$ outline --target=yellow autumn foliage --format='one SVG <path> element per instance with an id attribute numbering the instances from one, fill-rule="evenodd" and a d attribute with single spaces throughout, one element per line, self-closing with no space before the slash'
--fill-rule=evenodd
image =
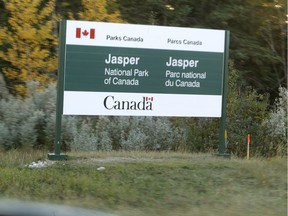
<path id="1" fill-rule="evenodd" d="M 26 84 L 30 81 L 38 81 L 43 86 L 45 86 L 55 79 L 55 74 L 57 70 L 57 61 L 56 52 L 52 50 L 57 44 L 57 36 L 54 32 L 56 23 L 56 18 L 54 14 L 55 0 L 49 0 L 45 6 L 42 0 L 4 0 L 5 8 L 9 13 L 8 24 L 6 27 L 0 27 L 0 44 L 4 49 L 0 51 L 0 58 L 7 62 L 7 67 L 3 68 L 3 72 L 7 80 L 9 85 L 15 93 L 25 96 L 26 94 Z"/>
<path id="2" fill-rule="evenodd" d="M 4 48 L 0 50 L 0 58 L 6 62 L 5 66 L 2 71 L 9 85 L 13 92 L 22 96 L 26 96 L 27 92 L 26 86 L 28 81 L 38 81 L 44 87 L 56 79 L 57 65 L 56 47 L 58 43 L 57 34 L 57 18 L 55 14 L 55 0 L 44 1 L 42 0 L 3 0 L 5 8 L 9 15 L 8 20 L 8 25 L 0 27 L 0 46 Z M 124 23 L 118 10 L 107 10 L 109 4 L 115 3 L 115 0 L 82 0 L 83 10 L 78 15 L 81 20 L 94 21 L 102 21 L 107 22 Z M 44 6 L 43 2 L 48 2 Z"/>
<path id="3" fill-rule="evenodd" d="M 92 21 L 115 22 L 113 23 L 124 23 L 124 20 L 122 20 L 119 10 L 115 10 L 111 12 L 110 13 L 107 9 L 108 3 L 113 3 L 116 1 L 112 0 L 82 0 L 83 10 L 83 11 L 79 13 L 79 17 L 81 20 Z"/>

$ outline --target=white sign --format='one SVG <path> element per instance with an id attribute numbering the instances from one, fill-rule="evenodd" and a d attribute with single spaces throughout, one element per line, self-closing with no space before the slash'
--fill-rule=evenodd
<path id="1" fill-rule="evenodd" d="M 224 30 L 219 30 L 192 28 L 172 27 L 148 25 L 125 24 L 107 23 L 99 22 L 67 21 L 66 44 L 73 45 L 101 46 L 116 47 L 145 48 L 153 49 L 172 50 L 202 51 L 207 52 L 224 52 L 225 32 Z M 90 36 L 90 31 L 94 31 L 92 39 Z"/>
<path id="2" fill-rule="evenodd" d="M 63 113 L 65 115 L 112 115 L 135 116 L 154 116 L 221 117 L 225 42 L 225 31 L 219 30 L 140 25 L 77 21 L 66 21 L 65 39 Z"/>

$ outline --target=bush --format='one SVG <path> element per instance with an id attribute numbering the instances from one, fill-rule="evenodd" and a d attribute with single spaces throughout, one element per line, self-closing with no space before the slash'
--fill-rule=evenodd
<path id="1" fill-rule="evenodd" d="M 192 152 L 214 152 L 218 149 L 219 135 L 219 119 L 207 118 L 180 118 L 170 118 L 174 126 L 180 130 L 180 134 L 182 134 L 183 139 L 176 144 L 175 148 L 176 150 Z"/>
<path id="2" fill-rule="evenodd" d="M 228 132 L 228 146 L 227 151 L 233 155 L 240 157 L 245 157 L 247 150 L 247 134 L 251 133 L 251 143 L 250 150 L 251 156 L 260 156 L 269 157 L 277 155 L 287 155 L 287 90 L 281 87 L 279 91 L 280 93 L 273 110 L 269 112 L 269 95 L 265 94 L 260 94 L 250 87 L 243 84 L 239 76 L 240 72 L 234 69 L 232 61 L 229 65 L 229 78 L 226 120 L 226 129 Z M 219 119 L 205 118 L 171 118 L 173 125 L 178 128 L 184 129 L 186 140 L 176 147 L 177 149 L 194 152 L 213 152 L 217 151 L 219 144 L 219 130 L 220 126 Z"/>
<path id="3" fill-rule="evenodd" d="M 229 90 L 227 108 L 227 128 L 229 136 L 229 149 L 231 153 L 240 157 L 244 157 L 246 155 L 247 143 L 247 134 L 251 133 L 251 155 L 268 157 L 283 154 L 283 141 L 285 138 L 286 147 L 287 149 L 287 134 L 285 135 L 284 128 L 287 128 L 287 90 L 286 93 L 286 103 L 282 96 L 281 90 L 279 99 L 273 112 L 269 112 L 269 95 L 256 93 L 256 91 L 249 87 L 242 87 L 239 83 L 240 80 L 238 76 L 239 72 L 230 67 Z M 286 121 L 286 126 L 283 127 Z M 286 115 L 284 111 L 284 110 L 286 110 Z M 278 125 L 275 125 L 276 121 Z"/>
<path id="4" fill-rule="evenodd" d="M 287 137 L 287 106 L 288 102 L 287 98 L 288 92 L 286 88 L 282 87 L 280 87 L 279 90 L 279 96 L 276 100 L 270 114 L 269 123 L 271 126 L 272 131 L 271 131 L 274 136 L 279 136 L 288 138 Z"/>
<path id="5" fill-rule="evenodd" d="M 81 150 L 117 150 L 121 149 L 126 150 L 167 150 L 171 149 L 173 144 L 178 142 L 182 137 L 179 129 L 173 129 L 171 124 L 167 118 L 143 117 L 119 117 L 95 116 L 91 117 L 73 116 L 62 116 L 62 150 L 74 149 Z M 56 92 L 56 87 L 54 83 L 44 89 L 39 90 L 40 86 L 35 82 L 28 83 L 28 97 L 24 98 L 18 98 L 10 95 L 7 99 L 0 100 L 0 144 L 6 149 L 25 147 L 44 148 L 52 150 L 54 145 L 55 130 Z"/>
<path id="6" fill-rule="evenodd" d="M 178 129 L 174 131 L 171 124 L 167 118 L 143 117 L 116 117 L 100 116 L 99 118 L 87 117 L 85 123 L 81 126 L 80 126 L 78 131 L 75 131 L 76 137 L 81 137 L 81 139 L 86 141 L 80 145 L 81 141 L 76 141 L 72 142 L 71 148 L 85 150 L 135 150 L 167 150 L 171 149 L 173 144 L 178 141 L 179 137 Z M 82 137 L 83 133 L 85 137 Z"/>
<path id="7" fill-rule="evenodd" d="M 288 92 L 286 88 L 280 86 L 279 91 L 279 96 L 276 100 L 272 109 L 271 109 L 269 118 L 265 121 L 265 124 L 268 129 L 267 128 L 266 134 L 267 134 L 271 135 L 269 137 L 270 139 L 266 141 L 269 143 L 269 153 L 270 151 L 274 157 L 274 155 L 283 156 L 287 156 L 287 137 L 288 139 L 287 130 L 288 125 L 287 123 L 288 119 L 287 112 L 287 98 Z M 267 137 L 267 135 L 263 134 L 263 136 Z"/>
<path id="8" fill-rule="evenodd" d="M 87 150 L 91 151 L 98 150 L 170 150 L 196 152 L 211 152 L 217 150 L 219 143 L 219 119 L 205 118 L 176 118 L 156 117 L 92 116 L 62 116 L 62 150 Z M 279 97 L 271 111 L 267 110 L 269 106 L 268 95 L 259 94 L 251 88 L 240 86 L 238 72 L 230 65 L 226 128 L 228 132 L 229 143 L 228 150 L 236 156 L 242 157 L 246 156 L 247 134 L 251 133 L 252 140 L 251 145 L 251 155 L 263 156 L 286 155 L 287 145 L 287 89 L 280 88 Z M 55 134 L 56 85 L 52 84 L 45 89 L 39 90 L 40 86 L 35 81 L 28 84 L 28 97 L 24 98 L 14 97 L 6 94 L 0 101 L 0 146 L 5 149 L 25 147 L 42 148 L 53 150 Z"/>
<path id="9" fill-rule="evenodd" d="M 38 127 L 41 123 L 41 121 L 44 117 L 44 113 L 40 110 L 39 111 L 30 99 L 23 100 L 13 97 L 8 98 L 10 99 L 0 100 L 0 117 L 1 121 L 0 128 L 1 126 L 0 138 L 0 142 L 5 149 L 9 149 L 24 146 L 33 146 L 37 145 L 38 138 L 37 133 Z"/>
<path id="10" fill-rule="evenodd" d="M 49 122 L 55 114 L 55 103 L 56 97 L 55 84 L 50 85 L 49 87 L 39 91 L 39 86 L 37 82 L 30 82 L 28 85 L 28 90 L 29 96 L 26 98 L 17 97 L 10 95 L 0 100 L 0 122 L 1 120 L 0 144 L 5 149 L 25 147 L 41 148 L 51 141 L 51 137 L 53 137 L 52 130 L 48 126 L 54 127 L 55 123 Z M 53 146 L 53 142 L 48 145 Z"/>

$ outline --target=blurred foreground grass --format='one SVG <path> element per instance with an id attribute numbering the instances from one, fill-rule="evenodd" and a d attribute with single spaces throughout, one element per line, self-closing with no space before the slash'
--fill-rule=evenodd
<path id="1" fill-rule="evenodd" d="M 104 210 L 121 215 L 180 215 L 187 216 L 193 215 L 250 216 L 287 216 L 287 158 L 279 158 L 263 159 L 255 158 L 248 161 L 243 159 L 228 159 L 218 158 L 209 154 L 196 154 L 165 152 L 70 152 L 68 161 L 59 161 L 46 168 L 28 169 L 27 165 L 33 161 L 47 160 L 47 153 L 42 151 L 11 151 L 7 152 L 0 152 L 0 195 L 4 198 L 13 198 L 62 204 Z M 102 166 L 106 169 L 98 172 L 97 168 Z"/>

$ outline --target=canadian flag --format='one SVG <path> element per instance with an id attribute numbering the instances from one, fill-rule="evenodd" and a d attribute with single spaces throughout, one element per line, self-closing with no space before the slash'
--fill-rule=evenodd
<path id="1" fill-rule="evenodd" d="M 89 35 L 90 40 L 91 39 L 94 39 L 95 37 L 95 30 L 94 28 L 90 28 L 90 29 L 88 32 L 87 29 L 84 29 L 83 32 L 81 28 L 76 28 L 76 38 L 86 37 L 85 38 Z"/>
<path id="2" fill-rule="evenodd" d="M 153 101 L 153 97 L 146 97 L 146 101 Z"/>

